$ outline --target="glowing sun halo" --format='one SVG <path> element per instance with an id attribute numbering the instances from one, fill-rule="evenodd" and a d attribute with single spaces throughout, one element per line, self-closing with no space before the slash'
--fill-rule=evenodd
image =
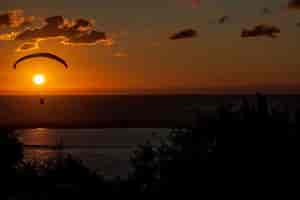
<path id="1" fill-rule="evenodd" d="M 43 85 L 45 82 L 45 78 L 43 74 L 37 74 L 35 75 L 34 75 L 32 80 L 34 84 L 39 85 Z"/>

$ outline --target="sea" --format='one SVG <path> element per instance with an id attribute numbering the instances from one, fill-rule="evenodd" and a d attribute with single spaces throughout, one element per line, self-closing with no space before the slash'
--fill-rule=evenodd
<path id="1" fill-rule="evenodd" d="M 147 141 L 150 141 L 154 144 L 159 144 L 160 140 L 164 138 L 171 130 L 163 128 L 115 128 L 93 129 L 58 129 L 36 128 L 34 129 L 20 129 L 15 131 L 15 133 L 23 144 L 25 144 L 24 151 L 24 159 L 27 161 L 44 161 L 64 155 L 71 155 L 76 159 L 82 161 L 84 165 L 97 173 L 109 178 L 118 177 L 126 178 L 131 171 L 130 158 L 133 154 L 133 151 L 138 148 L 138 145 L 143 144 Z M 56 148 L 62 143 L 63 148 Z"/>
<path id="2" fill-rule="evenodd" d="M 131 170 L 130 159 L 132 153 L 138 146 L 149 140 L 156 144 L 162 139 L 175 127 L 179 125 L 191 125 L 200 113 L 213 116 L 219 105 L 226 104 L 239 105 L 243 96 L 255 103 L 255 95 L 121 95 L 73 96 L 43 96 L 46 104 L 40 104 L 39 96 L 0 96 L 0 127 L 13 129 L 25 146 L 25 160 L 34 161 L 42 161 L 56 156 L 61 153 L 71 154 L 76 158 L 82 160 L 86 166 L 108 177 L 126 177 Z M 292 112 L 300 107 L 300 95 L 273 95 L 268 97 L 271 105 L 279 106 Z M 63 143 L 64 149 L 53 148 L 61 142 Z"/>

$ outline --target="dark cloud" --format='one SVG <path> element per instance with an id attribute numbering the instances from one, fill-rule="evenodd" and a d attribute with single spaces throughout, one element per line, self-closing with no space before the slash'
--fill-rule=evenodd
<path id="1" fill-rule="evenodd" d="M 66 31 L 62 28 L 58 28 L 62 25 L 63 25 L 63 17 L 59 16 L 54 16 L 56 17 L 52 17 L 45 19 L 46 25 L 41 28 L 33 29 L 27 29 L 22 32 L 18 35 L 17 34 L 16 40 L 35 40 L 47 38 L 54 37 L 64 36 L 65 32 Z"/>
<path id="2" fill-rule="evenodd" d="M 278 33 L 280 33 L 280 29 L 274 26 L 266 25 L 258 25 L 251 29 L 244 29 L 241 34 L 241 37 L 247 38 L 248 37 L 255 37 L 264 36 L 274 38 L 276 38 Z"/>
<path id="3" fill-rule="evenodd" d="M 83 19 L 78 19 L 74 21 L 66 19 L 62 16 L 54 16 L 44 19 L 45 23 L 42 27 L 38 28 L 31 29 L 27 29 L 20 33 L 15 37 L 15 40 L 30 41 L 36 41 L 45 40 L 53 38 L 60 38 L 63 44 L 68 45 L 94 45 L 101 41 L 105 45 L 109 46 L 113 44 L 112 40 L 107 38 L 105 32 L 101 32 L 94 30 L 94 26 L 91 20 Z M 31 46 L 27 44 L 25 48 Z M 22 48 L 18 48 L 22 50 Z"/>
<path id="4" fill-rule="evenodd" d="M 228 16 L 225 16 L 221 17 L 218 21 L 219 24 L 223 24 L 227 22 L 228 20 L 229 22 L 230 17 Z"/>
<path id="5" fill-rule="evenodd" d="M 290 0 L 288 6 L 289 9 L 299 9 L 300 11 L 300 0 Z"/>
<path id="6" fill-rule="evenodd" d="M 48 26 L 53 26 L 51 27 L 57 28 L 62 25 L 64 24 L 64 17 L 60 16 L 51 16 L 53 17 L 49 17 L 45 19 L 45 23 L 46 22 Z"/>
<path id="7" fill-rule="evenodd" d="M 187 29 L 183 30 L 174 34 L 168 38 L 171 40 L 173 40 L 184 39 L 193 38 L 197 36 L 197 31 L 193 29 Z"/>
<path id="8" fill-rule="evenodd" d="M 0 17 L 0 26 L 10 26 L 10 18 L 9 14 L 5 13 L 7 14 L 1 14 Z"/>
<path id="9" fill-rule="evenodd" d="M 39 46 L 38 42 L 27 42 L 23 44 L 15 51 L 21 52 L 22 51 L 31 51 L 39 48 Z"/>
<path id="10" fill-rule="evenodd" d="M 63 44 L 68 45 L 94 45 L 100 43 L 106 46 L 112 46 L 114 43 L 114 41 L 106 36 L 106 33 L 95 30 L 94 23 L 92 20 L 85 19 L 81 18 L 76 20 L 67 19 L 62 16 L 52 16 L 54 17 L 49 17 L 41 21 L 42 25 L 33 27 L 33 23 L 31 28 L 24 28 L 20 31 L 12 32 L 8 33 L 0 34 L 0 40 L 7 40 L 26 41 L 17 49 L 18 51 L 31 50 L 35 49 L 39 47 L 38 43 L 43 40 L 53 39 L 57 39 L 61 40 Z M 10 27 L 13 26 L 11 22 L 7 20 L 9 19 L 8 15 L 0 15 L 0 23 L 4 26 Z M 28 22 L 25 20 L 21 20 L 23 25 Z"/>
<path id="11" fill-rule="evenodd" d="M 92 30 L 93 29 L 93 25 L 91 21 L 84 19 L 80 19 L 76 20 L 76 22 L 73 28 L 79 31 L 85 32 L 86 31 Z"/>
<path id="12" fill-rule="evenodd" d="M 106 38 L 106 36 L 104 32 L 92 31 L 87 33 L 86 33 L 77 37 L 71 37 L 67 38 L 64 42 L 66 44 L 90 44 L 97 43 L 97 41 L 105 40 Z"/>
<path id="13" fill-rule="evenodd" d="M 105 32 L 101 32 L 94 30 L 93 31 L 94 27 L 91 21 L 84 19 L 79 19 L 74 21 L 70 20 L 66 20 L 63 16 L 53 16 L 45 19 L 45 23 L 46 23 L 43 27 L 34 29 L 28 29 L 17 35 L 16 40 L 40 40 L 52 38 L 62 38 L 64 44 L 80 44 L 84 45 L 95 44 L 100 41 L 104 41 L 108 39 L 107 38 Z"/>
<path id="14" fill-rule="evenodd" d="M 22 10 L 14 10 L 1 14 L 0 15 L 0 27 L 18 28 L 24 26 L 29 26 L 33 22 L 34 18 L 33 16 L 29 16 L 29 17 L 24 15 L 24 11 Z"/>

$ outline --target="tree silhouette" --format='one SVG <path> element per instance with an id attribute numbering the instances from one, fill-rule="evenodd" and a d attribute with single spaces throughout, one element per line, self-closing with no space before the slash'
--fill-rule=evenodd
<path id="1" fill-rule="evenodd" d="M 131 159 L 131 161 L 133 168 L 133 172 L 130 176 L 130 180 L 134 182 L 139 193 L 150 194 L 171 194 L 197 192 L 199 188 L 205 189 L 213 178 L 212 172 L 214 168 L 212 164 L 214 159 L 213 155 L 215 150 L 213 142 L 210 142 L 211 135 L 209 136 L 198 127 L 187 129 L 173 129 L 165 141 L 164 139 L 158 147 L 148 142 L 144 145 L 141 145 L 138 150 L 135 151 Z"/>
<path id="2" fill-rule="evenodd" d="M 130 178 L 135 184 L 136 189 L 139 193 L 150 194 L 166 194 L 170 195 L 187 194 L 209 191 L 214 188 L 216 178 L 218 175 L 218 171 L 225 172 L 220 174 L 224 176 L 228 175 L 233 176 L 240 173 L 240 177 L 247 178 L 244 167 L 254 167 L 246 173 L 250 176 L 262 168 L 257 168 L 257 163 L 263 164 L 272 161 L 278 161 L 297 160 L 299 155 L 297 150 L 299 146 L 297 135 L 299 131 L 300 112 L 296 113 L 295 121 L 291 120 L 289 112 L 285 109 L 272 106 L 268 101 L 267 97 L 257 93 L 255 102 L 248 100 L 246 97 L 242 98 L 240 103 L 236 105 L 231 104 L 218 107 L 216 117 L 209 120 L 204 124 L 199 121 L 192 127 L 172 130 L 168 137 L 162 141 L 160 145 L 151 145 L 149 142 L 139 147 L 134 153 L 131 159 L 133 170 Z M 216 142 L 218 136 L 218 152 L 220 153 L 217 159 L 216 152 L 217 153 Z M 227 176 L 226 179 L 231 178 Z"/>
<path id="3" fill-rule="evenodd" d="M 204 124 L 202 119 L 196 120 L 194 126 L 183 128 L 175 128 L 171 130 L 167 137 L 163 137 L 159 144 L 154 144 L 149 141 L 139 146 L 133 153 L 130 160 L 132 168 L 127 180 L 116 178 L 112 180 L 107 180 L 102 176 L 88 169 L 81 161 L 77 160 L 70 155 L 58 157 L 43 163 L 27 162 L 21 161 L 23 157 L 23 147 L 11 130 L 2 130 L 0 137 L 1 173 L 2 177 L 7 177 L 11 182 L 6 181 L 5 192 L 19 192 L 22 200 L 25 194 L 29 195 L 28 199 L 67 199 L 76 199 L 91 198 L 96 195 L 103 197 L 121 197 L 121 198 L 138 196 L 142 198 L 165 197 L 176 197 L 180 195 L 188 196 L 194 194 L 198 197 L 205 194 L 213 195 L 216 190 L 217 180 L 222 179 L 224 185 L 231 180 L 239 181 L 252 180 L 260 174 L 269 172 L 269 163 L 273 163 L 272 168 L 279 162 L 293 166 L 298 160 L 299 155 L 300 109 L 291 115 L 285 107 L 276 107 L 269 103 L 266 96 L 257 93 L 255 102 L 245 97 L 237 104 L 222 105 L 217 108 L 215 117 L 207 118 Z M 218 150 L 216 144 L 218 139 Z"/>
<path id="4" fill-rule="evenodd" d="M 5 129 L 1 129 L 0 132 L 0 176 L 3 184 L 1 189 L 4 196 L 5 197 L 11 193 L 14 188 L 17 177 L 16 169 L 17 169 L 18 164 L 22 161 L 23 157 L 23 146 L 19 141 L 13 131 L 14 130 Z"/>
<path id="5" fill-rule="evenodd" d="M 1 130 L 0 131 L 0 152 L 1 166 L 0 164 L 1 172 L 6 169 L 7 170 L 15 168 L 19 162 L 23 159 L 23 146 L 21 142 L 20 143 L 13 131 L 8 129 L 3 129 Z"/>

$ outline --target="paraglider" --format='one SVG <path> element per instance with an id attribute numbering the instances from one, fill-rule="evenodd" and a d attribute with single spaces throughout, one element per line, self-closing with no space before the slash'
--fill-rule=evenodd
<path id="1" fill-rule="evenodd" d="M 26 60 L 36 58 L 46 58 L 54 60 L 64 65 L 66 69 L 67 67 L 68 69 L 68 63 L 67 65 L 66 61 L 59 57 L 53 54 L 49 53 L 34 53 L 36 54 L 31 54 L 23 57 L 19 59 L 15 62 L 13 66 L 14 68 L 15 69 L 16 69 L 18 64 Z"/>
<path id="2" fill-rule="evenodd" d="M 36 54 L 31 54 L 18 59 L 14 64 L 13 67 L 15 69 L 17 69 L 17 65 L 22 62 L 29 59 L 38 58 L 46 58 L 57 61 L 58 62 L 62 64 L 67 70 L 68 66 L 68 65 L 66 61 L 59 57 L 53 54 L 49 53 L 34 53 Z M 35 84 L 40 85 L 44 83 L 44 79 L 43 75 L 37 74 L 39 75 L 35 75 L 33 80 Z M 40 103 L 41 105 L 45 104 L 45 98 L 41 97 L 40 98 Z"/>

